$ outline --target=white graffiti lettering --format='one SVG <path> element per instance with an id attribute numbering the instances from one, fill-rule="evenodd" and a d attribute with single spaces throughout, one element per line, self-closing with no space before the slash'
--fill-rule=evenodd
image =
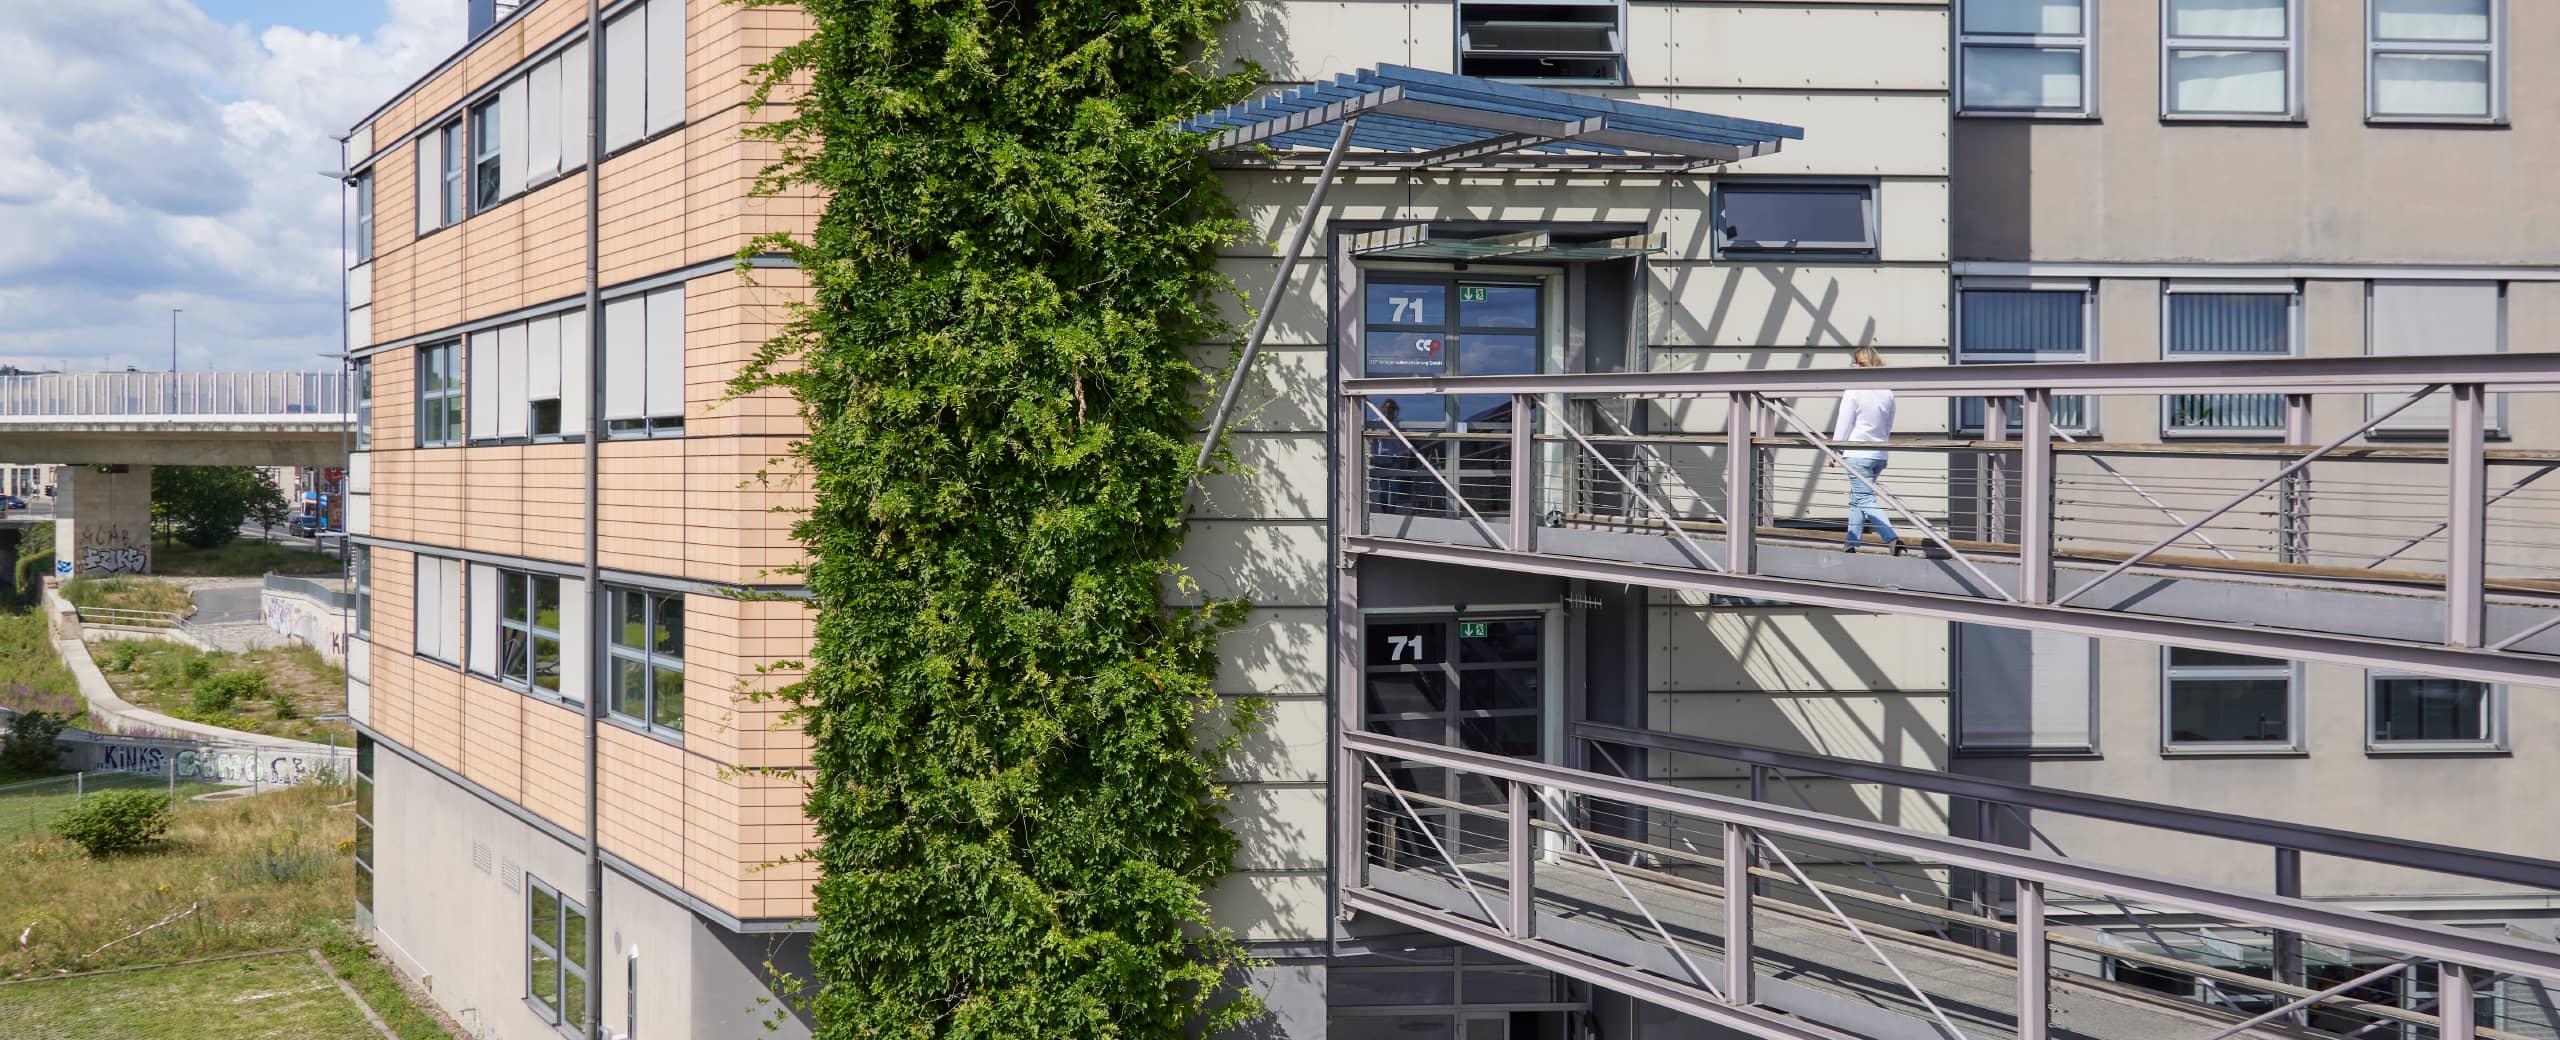
<path id="1" fill-rule="evenodd" d="M 124 547 L 82 549 L 79 570 L 93 573 L 136 574 L 148 571 L 149 553 L 141 549 L 128 546 Z"/>

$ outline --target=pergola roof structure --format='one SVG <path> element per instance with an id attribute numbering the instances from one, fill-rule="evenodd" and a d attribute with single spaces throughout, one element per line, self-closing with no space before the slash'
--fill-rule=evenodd
<path id="1" fill-rule="evenodd" d="M 1371 170 L 1496 169 L 1539 171 L 1682 171 L 1775 153 L 1786 139 L 1802 139 L 1802 128 L 1395 65 L 1382 65 L 1197 116 L 1180 123 L 1180 130 L 1214 135 L 1207 145 L 1223 166 L 1276 168 L 1321 167 L 1347 124 L 1349 139 L 1339 158 L 1340 166 Z"/>

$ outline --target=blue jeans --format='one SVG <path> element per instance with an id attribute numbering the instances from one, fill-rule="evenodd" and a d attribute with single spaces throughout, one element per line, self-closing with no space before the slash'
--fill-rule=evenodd
<path id="1" fill-rule="evenodd" d="M 1845 464 L 1851 476 L 1848 497 L 1848 513 L 1845 542 L 1853 546 L 1862 543 L 1864 529 L 1871 520 L 1887 544 L 1897 543 L 1899 539 L 1885 511 L 1879 507 L 1874 482 L 1886 467 L 1886 459 L 1848 459 Z"/>

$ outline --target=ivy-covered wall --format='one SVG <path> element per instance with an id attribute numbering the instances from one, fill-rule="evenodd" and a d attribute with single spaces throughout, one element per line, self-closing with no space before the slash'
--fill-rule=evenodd
<path id="1" fill-rule="evenodd" d="M 1204 377 L 1183 348 L 1230 335 L 1213 311 L 1213 249 L 1245 232 L 1193 142 L 1168 132 L 1166 120 L 1238 100 L 1253 74 L 1215 75 L 1215 35 L 1237 0 L 800 0 L 816 31 L 763 68 L 781 120 L 755 131 L 787 149 L 768 186 L 811 185 L 832 199 L 810 238 L 785 242 L 814 285 L 814 300 L 738 385 L 788 387 L 810 423 L 802 455 L 817 501 L 797 531 L 813 555 L 805 581 L 821 613 L 807 674 L 790 693 L 816 748 L 810 812 L 821 834 L 812 1006 L 822 1038 L 1177 1038 L 1205 1018 L 1214 1029 L 1255 1011 L 1234 989 L 1244 955 L 1207 917 L 1201 895 L 1234 858 L 1215 779 L 1223 747 L 1202 750 L 1218 636 L 1241 606 L 1168 607 Z"/>

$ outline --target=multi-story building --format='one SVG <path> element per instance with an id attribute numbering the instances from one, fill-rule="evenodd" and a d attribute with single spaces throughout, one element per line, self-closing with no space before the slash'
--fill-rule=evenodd
<path id="1" fill-rule="evenodd" d="M 1243 468 L 1204 480 L 1181 559 L 1203 595 L 1247 598 L 1253 616 L 1226 644 L 1217 689 L 1268 711 L 1228 770 L 1242 855 L 1211 905 L 1257 956 L 1272 1036 L 1554 1037 L 2042 1035 L 2048 998 L 2090 1036 L 2199 1035 L 2306 992 L 2305 932 L 2473 974 L 2540 962 L 2350 908 L 2328 913 L 2219 895 L 2278 887 L 2272 863 L 2330 851 L 2301 881 L 2312 895 L 2445 895 L 2416 909 L 2502 922 L 2528 896 L 2478 879 L 2555 878 L 2540 821 L 2476 842 L 2463 823 L 2522 813 L 2523 689 L 2361 675 L 2341 660 L 2429 661 L 2471 676 L 2539 674 L 2473 633 L 2443 653 L 2359 651 L 2354 637 L 2408 642 L 2391 618 L 2292 645 L 2320 664 L 2256 663 L 2208 612 L 2138 628 L 2186 649 L 2107 639 L 2036 568 L 2101 567 L 2213 506 L 2161 498 L 2244 487 L 2302 445 L 2357 431 L 2366 383 L 2250 384 L 2247 394 L 2144 396 L 2144 375 L 2076 397 L 1984 380 L 1926 398 L 1972 363 L 2487 351 L 2553 321 L 2528 165 L 2550 120 L 2509 48 L 2548 15 L 2491 9 L 2487 43 L 2464 42 L 2461 3 L 2373 4 L 2373 41 L 2279 1 L 2275 35 L 2251 2 L 1815 0 L 1263 0 L 1231 26 L 1227 54 L 1262 64 L 1273 100 L 1200 120 L 1257 235 L 1220 261 L 1270 314 L 1222 430 Z M 607 1034 L 720 1036 L 795 1018 L 766 992 L 768 965 L 792 970 L 812 904 L 798 785 L 808 748 L 755 693 L 808 645 L 808 613 L 784 586 L 794 489 L 752 481 L 800 428 L 790 400 L 725 388 L 802 289 L 785 262 L 734 262 L 757 235 L 808 228 L 816 200 L 748 194 L 770 152 L 743 141 L 747 69 L 807 27 L 795 13 L 701 0 L 535 1 L 487 16 L 463 50 L 354 128 L 349 330 L 361 399 L 346 509 L 360 604 L 350 651 L 351 708 L 367 735 L 362 809 L 365 918 L 386 950 L 475 1031 L 538 1037 L 594 995 Z M 2405 527 L 2445 575 L 2478 542 L 2318 506 L 2381 482 L 2333 460 L 2203 529 L 2236 560 L 2304 583 Z M 1849 380 L 1907 379 L 1888 486 L 1903 534 L 1936 559 L 1841 555 L 1830 399 Z M 2515 854 L 2462 856 L 2373 836 L 2360 802 L 2417 783 L 2503 793 L 2392 833 Z M 2464 405 L 2387 430 L 2448 480 Z M 2362 887 L 2376 857 L 2470 875 L 2454 887 Z M 2212 927 L 2271 951 L 2244 1003 L 2249 961 L 2189 962 Z M 2219 889 L 2173 889 L 2073 865 L 2085 861 L 2201 878 Z M 2257 814 L 2274 791 L 2305 826 L 2245 826 L 2197 809 Z M 2491 99 L 2477 117 L 2448 116 L 2477 57 Z M 2092 470 L 2040 428 L 2126 449 Z M 2375 704 L 2367 738 L 2305 697 Z M 2457 1036 L 2409 991 L 2401 1022 Z M 1903 990 L 1859 948 L 1925 970 Z M 2074 791 L 2143 803 L 2109 818 Z M 2529 444 L 2532 418 L 2514 409 L 2498 431 Z M 2358 190 L 2413 197 L 2376 215 Z M 1843 374 L 1864 347 L 1886 371 Z"/>

